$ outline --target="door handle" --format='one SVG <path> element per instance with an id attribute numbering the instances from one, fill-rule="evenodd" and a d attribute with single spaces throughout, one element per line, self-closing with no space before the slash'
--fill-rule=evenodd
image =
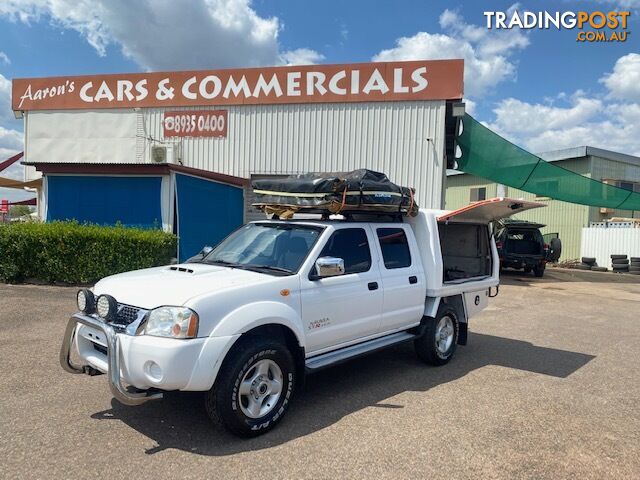
<path id="1" fill-rule="evenodd" d="M 368 288 L 370 291 L 377 290 L 378 288 L 378 283 L 376 282 L 372 282 L 368 283 Z"/>
<path id="2" fill-rule="evenodd" d="M 418 280 L 417 277 L 418 276 L 410 276 L 409 279 L 409 283 L 412 284 L 416 284 Z"/>

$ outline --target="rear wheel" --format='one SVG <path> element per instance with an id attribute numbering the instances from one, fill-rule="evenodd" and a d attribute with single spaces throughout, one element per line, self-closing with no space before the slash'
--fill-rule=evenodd
<path id="1" fill-rule="evenodd" d="M 294 392 L 295 382 L 295 366 L 293 358 L 287 347 L 277 342 L 261 337 L 247 337 L 232 350 L 223 365 L 212 389 L 206 394 L 205 407 L 211 419 L 222 424 L 230 432 L 243 437 L 253 437 L 267 432 L 279 422 L 287 411 Z"/>
<path id="2" fill-rule="evenodd" d="M 533 269 L 534 276 L 539 278 L 543 277 L 545 269 L 545 268 L 544 264 L 543 266 L 535 266 Z"/>
<path id="3" fill-rule="evenodd" d="M 455 353 L 458 336 L 458 322 L 456 312 L 452 309 L 447 307 L 440 310 L 436 318 L 427 318 L 425 332 L 421 337 L 414 341 L 414 346 L 417 356 L 426 363 L 437 366 L 443 365 L 449 362 Z"/>

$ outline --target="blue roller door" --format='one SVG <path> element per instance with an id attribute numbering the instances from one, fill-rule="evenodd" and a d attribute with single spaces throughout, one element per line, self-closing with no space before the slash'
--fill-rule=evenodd
<path id="1" fill-rule="evenodd" d="M 47 176 L 47 221 L 76 219 L 80 222 L 87 222 L 105 225 L 120 223 L 126 226 L 146 228 L 162 228 L 161 201 L 161 187 L 162 177 L 121 177 L 99 176 Z"/>
<path id="2" fill-rule="evenodd" d="M 199 252 L 204 245 L 214 246 L 235 229 L 243 224 L 243 192 L 241 188 L 198 178 L 187 175 L 176 174 L 177 206 L 177 214 L 179 245 L 179 260 L 183 261 Z"/>

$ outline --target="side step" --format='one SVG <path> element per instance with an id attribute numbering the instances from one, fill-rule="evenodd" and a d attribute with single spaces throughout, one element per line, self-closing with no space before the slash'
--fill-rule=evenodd
<path id="1" fill-rule="evenodd" d="M 307 359 L 305 363 L 307 373 L 312 373 L 327 367 L 332 366 L 375 351 L 397 344 L 414 340 L 420 336 L 403 331 L 350 346 L 315 356 Z"/>

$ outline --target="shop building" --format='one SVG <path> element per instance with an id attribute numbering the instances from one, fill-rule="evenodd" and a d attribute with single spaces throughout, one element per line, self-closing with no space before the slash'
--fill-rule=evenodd
<path id="1" fill-rule="evenodd" d="M 490 180 L 473 175 L 451 170 L 447 176 L 445 208 L 450 209 L 457 209 L 471 202 L 498 196 L 506 196 L 547 203 L 547 208 L 534 209 L 520 214 L 517 218 L 547 225 L 541 230 L 543 234 L 558 233 L 563 245 L 561 261 L 580 259 L 583 228 L 614 218 L 636 218 L 640 215 L 639 211 L 622 210 L 571 203 L 537 195 L 514 188 L 498 184 Z M 640 157 L 587 146 L 581 146 L 536 154 L 542 159 L 570 171 L 591 179 L 621 188 L 630 192 L 640 192 Z M 561 179 L 550 177 L 548 181 L 558 183 Z"/>
<path id="2" fill-rule="evenodd" d="M 179 257 L 183 259 L 197 252 L 203 244 L 215 244 L 237 226 L 257 216 L 250 206 L 249 181 L 255 175 L 283 175 L 314 171 L 347 171 L 363 167 L 384 172 L 396 183 L 415 187 L 419 205 L 432 208 L 443 207 L 446 166 L 453 156 L 455 121 L 453 106 L 463 97 L 463 60 L 444 60 L 362 64 L 298 66 L 187 72 L 149 73 L 22 79 L 13 80 L 12 106 L 17 116 L 24 118 L 25 148 L 23 163 L 27 166 L 27 181 L 43 176 L 38 192 L 39 214 L 46 221 L 69 219 L 104 224 L 120 223 L 175 232 L 179 237 Z"/>

